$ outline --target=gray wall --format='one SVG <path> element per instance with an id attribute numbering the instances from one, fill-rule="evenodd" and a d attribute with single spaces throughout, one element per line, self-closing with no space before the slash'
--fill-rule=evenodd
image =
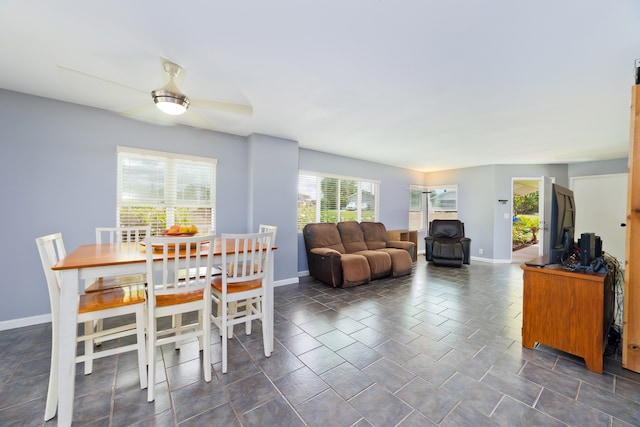
<path id="1" fill-rule="evenodd" d="M 624 158 L 602 161 L 595 161 L 570 164 L 568 166 L 568 177 L 600 175 L 626 173 L 628 172 L 628 158 Z"/>
<path id="2" fill-rule="evenodd" d="M 297 211 L 298 147 L 297 142 L 272 137 L 258 134 L 253 134 L 248 137 L 249 149 L 248 167 L 249 171 L 249 203 L 247 229 L 257 231 L 260 224 L 274 225 L 278 227 L 276 238 L 276 244 L 279 248 L 274 252 L 275 268 L 275 279 L 291 281 L 292 278 L 297 279 Z"/>

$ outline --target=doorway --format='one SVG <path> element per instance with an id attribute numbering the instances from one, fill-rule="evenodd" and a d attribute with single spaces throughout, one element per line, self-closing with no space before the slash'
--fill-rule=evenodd
<path id="1" fill-rule="evenodd" d="M 541 231 L 543 225 L 542 214 L 541 214 L 544 204 L 540 197 L 541 193 L 542 177 L 538 178 L 512 178 L 512 207 L 511 212 L 512 216 L 511 237 L 511 262 L 521 264 L 542 255 L 542 235 Z"/>

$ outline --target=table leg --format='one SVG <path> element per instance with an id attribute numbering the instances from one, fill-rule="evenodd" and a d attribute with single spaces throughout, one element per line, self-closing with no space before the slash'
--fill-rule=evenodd
<path id="1" fill-rule="evenodd" d="M 71 426 L 73 414 L 75 375 L 75 360 L 77 325 L 79 281 L 79 270 L 61 270 L 61 284 L 59 310 L 60 325 L 59 329 L 58 364 L 58 426 Z"/>

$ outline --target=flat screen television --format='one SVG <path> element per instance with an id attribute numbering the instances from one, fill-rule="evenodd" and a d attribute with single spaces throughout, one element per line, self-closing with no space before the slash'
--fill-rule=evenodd
<path id="1" fill-rule="evenodd" d="M 553 183 L 552 188 L 550 216 L 549 222 L 550 226 L 548 248 L 549 264 L 561 264 L 566 253 L 575 246 L 574 238 L 575 228 L 575 213 L 576 215 L 574 195 L 571 190 Z"/>

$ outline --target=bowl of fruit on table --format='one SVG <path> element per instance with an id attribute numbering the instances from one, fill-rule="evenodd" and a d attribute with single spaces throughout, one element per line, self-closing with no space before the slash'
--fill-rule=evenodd
<path id="1" fill-rule="evenodd" d="M 171 237 L 172 236 L 176 237 L 181 236 L 195 236 L 198 232 L 198 228 L 194 225 L 187 226 L 181 225 L 174 225 L 169 228 L 163 231 L 162 235 Z"/>

